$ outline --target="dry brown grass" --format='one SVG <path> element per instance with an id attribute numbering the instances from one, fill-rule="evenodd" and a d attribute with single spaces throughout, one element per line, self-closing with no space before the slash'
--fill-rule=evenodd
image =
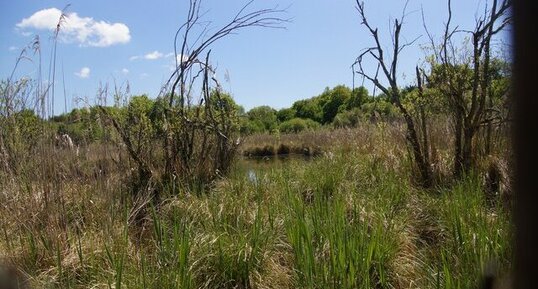
<path id="1" fill-rule="evenodd" d="M 148 206 L 142 223 L 132 223 L 132 216 L 144 199 L 133 200 L 128 183 L 134 166 L 121 147 L 96 143 L 81 148 L 79 152 L 44 146 L 43 153 L 27 159 L 21 174 L 10 178 L 2 178 L 0 189 L 0 258 L 19 273 L 34 288 L 108 288 L 118 282 L 129 288 L 155 288 L 164 288 L 187 278 L 195 288 L 242 288 L 295 288 L 301 285 L 295 251 L 290 242 L 290 223 L 303 222 L 322 238 L 335 238 L 330 232 L 331 227 L 323 224 L 340 215 L 327 215 L 308 221 L 290 213 L 297 201 L 298 207 L 311 212 L 322 211 L 339 199 L 347 222 L 362 229 L 366 237 L 378 231 L 381 258 L 375 260 L 371 274 L 374 282 L 383 271 L 387 282 L 395 288 L 430 288 L 432 284 L 432 268 L 437 269 L 440 250 L 453 251 L 447 207 L 438 207 L 445 202 L 450 205 L 450 199 L 440 201 L 436 193 L 421 191 L 411 185 L 409 160 L 402 125 L 366 124 L 356 129 L 323 130 L 293 135 L 261 135 L 248 138 L 243 145 L 270 145 L 279 150 L 279 145 L 291 143 L 301 147 L 319 146 L 325 150 L 325 155 L 305 164 L 291 160 L 288 167 L 269 167 L 259 172 L 256 182 L 249 181 L 244 175 L 232 175 L 217 182 L 208 194 L 200 195 L 184 190 L 175 195 L 165 195 L 157 207 Z M 449 146 L 441 135 L 447 128 L 443 127 L 433 130 L 439 165 L 449 172 L 451 166 Z M 330 267 L 331 243 L 326 241 L 316 247 L 315 262 Z M 489 206 L 488 222 L 507 235 L 501 218 L 503 212 Z M 178 265 L 181 245 L 188 248 L 186 265 Z M 503 244 L 495 244 L 500 251 L 499 257 L 506 258 Z M 450 271 L 458 278 L 462 273 L 450 266 Z M 470 232 L 474 232 L 473 224 L 464 224 Z M 490 238 L 489 231 L 476 231 Z M 461 262 L 454 250 L 454 263 Z M 123 270 L 122 279 L 118 281 L 119 269 Z M 301 199 L 306 191 L 310 200 Z M 466 200 L 461 198 L 459 205 L 464 206 Z M 468 206 L 481 206 L 479 201 Z M 346 243 L 347 239 L 334 239 Z M 187 273 L 179 274 L 183 268 Z"/>

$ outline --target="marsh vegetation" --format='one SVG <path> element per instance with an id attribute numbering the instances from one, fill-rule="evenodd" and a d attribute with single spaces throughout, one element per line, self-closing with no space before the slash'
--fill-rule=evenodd
<path id="1" fill-rule="evenodd" d="M 393 57 L 389 62 L 378 37 L 378 30 L 370 25 L 362 2 L 357 1 L 358 16 L 376 44 L 364 50 L 354 62 L 354 73 L 372 82 L 378 91 L 369 92 L 365 87 L 336 86 L 278 111 L 266 105 L 245 111 L 217 81 L 211 59 L 211 45 L 223 37 L 249 27 L 279 27 L 287 23 L 278 9 L 248 11 L 249 3 L 221 30 L 197 31 L 202 23 L 197 0 L 190 1 L 188 17 L 175 36 L 176 67 L 158 96 L 131 95 L 127 85 L 101 85 L 95 104 L 56 116 L 48 108 L 54 96 L 54 82 L 44 85 L 42 79 L 5 79 L 0 86 L 0 282 L 12 282 L 19 288 L 477 288 L 486 272 L 496 274 L 499 287 L 512 267 L 512 177 L 510 63 L 491 51 L 490 40 L 511 21 L 507 11 L 511 2 L 494 0 L 470 34 L 472 42 L 457 44 L 450 13 L 440 42 L 429 33 L 431 55 L 422 67 L 416 67 L 416 83 L 402 88 L 397 81 L 397 54 L 411 44 L 399 42 L 403 19 L 393 22 Z M 16 63 L 30 57 L 41 58 L 38 38 L 22 51 Z M 377 64 L 377 72 L 364 71 L 362 61 L 371 56 Z"/>

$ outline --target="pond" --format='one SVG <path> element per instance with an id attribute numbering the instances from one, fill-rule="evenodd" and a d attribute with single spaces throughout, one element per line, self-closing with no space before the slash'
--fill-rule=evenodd
<path id="1" fill-rule="evenodd" d="M 299 162 L 308 162 L 312 161 L 315 157 L 295 154 L 290 154 L 288 155 L 279 156 L 263 157 L 242 157 L 238 162 L 236 168 L 236 172 L 246 177 L 251 182 L 257 183 L 259 178 L 264 174 L 272 170 L 277 169 L 285 169 L 289 167 L 293 164 L 297 164 Z"/>

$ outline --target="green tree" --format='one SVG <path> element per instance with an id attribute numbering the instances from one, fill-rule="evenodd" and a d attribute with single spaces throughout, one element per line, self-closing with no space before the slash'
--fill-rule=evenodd
<path id="1" fill-rule="evenodd" d="M 281 123 L 285 121 L 289 120 L 295 117 L 296 113 L 296 111 L 292 108 L 284 108 L 277 111 L 277 120 Z"/>
<path id="2" fill-rule="evenodd" d="M 351 96 L 347 99 L 344 105 L 345 110 L 351 110 L 355 108 L 359 108 L 364 104 L 370 101 L 369 95 L 368 94 L 368 90 L 363 86 L 359 86 L 361 87 L 356 88 L 351 92 Z"/>
<path id="3" fill-rule="evenodd" d="M 322 99 L 323 105 L 322 107 L 323 115 L 322 123 L 324 124 L 331 123 L 341 107 L 345 103 L 351 98 L 351 90 L 347 87 L 343 85 L 335 86 L 332 90 L 327 90 L 319 97 Z"/>
<path id="4" fill-rule="evenodd" d="M 297 133 L 302 131 L 307 130 L 318 128 L 320 124 L 310 119 L 307 119 L 295 118 L 284 122 L 280 124 L 279 128 L 281 132 L 286 133 Z"/>
<path id="5" fill-rule="evenodd" d="M 251 109 L 247 113 L 247 117 L 250 122 L 256 122 L 257 124 L 261 124 L 264 130 L 270 132 L 277 128 L 277 114 L 276 110 L 268 106 L 260 106 Z"/>
<path id="6" fill-rule="evenodd" d="M 336 115 L 332 123 L 333 126 L 337 128 L 352 127 L 356 127 L 364 117 L 364 115 L 361 109 L 357 107 L 350 110 L 346 110 L 341 112 Z"/>
<path id="7" fill-rule="evenodd" d="M 256 121 L 252 121 L 247 118 L 243 118 L 241 122 L 240 129 L 240 133 L 243 135 L 249 135 L 258 133 L 262 133 L 266 130 L 262 122 L 257 120 Z"/>
<path id="8" fill-rule="evenodd" d="M 42 122 L 40 118 L 36 115 L 34 111 L 30 109 L 24 109 L 14 114 L 16 123 L 18 131 L 21 135 L 28 143 L 37 142 L 39 135 L 40 137 L 42 127 L 41 126 Z"/>
<path id="9" fill-rule="evenodd" d="M 319 102 L 319 98 L 312 98 L 310 99 L 300 100 L 295 102 L 292 107 L 296 112 L 296 117 L 305 119 L 309 119 L 313 120 L 317 122 L 321 122 L 323 118 L 323 112 Z"/>

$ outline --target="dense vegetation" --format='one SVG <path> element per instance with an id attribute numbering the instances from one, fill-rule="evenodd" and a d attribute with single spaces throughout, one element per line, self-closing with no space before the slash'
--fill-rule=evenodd
<path id="1" fill-rule="evenodd" d="M 151 204 L 148 194 L 132 199 L 128 173 L 136 165 L 130 161 L 127 153 L 112 144 L 93 143 L 78 152 L 57 148 L 28 159 L 14 181 L 2 178 L 2 219 L 3 236 L 0 242 L 3 258 L 27 276 L 31 285 L 37 288 L 85 288 L 89 287 L 160 288 L 333 288 L 466 288 L 478 286 L 482 270 L 494 263 L 500 273 L 510 268 L 512 254 L 510 243 L 512 236 L 508 205 L 500 194 L 489 194 L 479 174 L 471 174 L 463 179 L 431 191 L 417 189 L 412 182 L 412 168 L 407 160 L 402 128 L 383 123 L 364 125 L 352 130 L 321 131 L 288 136 L 303 142 L 325 144 L 324 149 L 332 153 L 306 162 L 300 159 L 285 162 L 237 163 L 229 176 L 220 180 L 206 193 L 198 195 L 184 189 L 177 194 L 173 190 L 163 191 L 160 204 Z M 135 217 L 144 204 L 150 206 L 141 223 Z M 448 173 L 450 169 L 445 160 L 440 160 L 439 166 Z M 443 139 L 442 130 L 435 138 Z M 262 139 L 248 140 L 259 144 Z M 250 172 L 254 168 L 255 178 Z"/>
<path id="2" fill-rule="evenodd" d="M 291 107 L 277 110 L 265 105 L 245 111 L 219 84 L 210 60 L 210 44 L 245 27 L 274 27 L 283 23 L 278 10 L 242 11 L 222 29 L 201 39 L 195 32 L 200 20 L 197 0 L 191 1 L 186 25 L 180 27 L 175 41 L 185 59 L 181 60 L 158 96 L 130 95 L 127 87 L 100 87 L 95 104 L 60 115 L 53 115 L 54 81 L 44 88 L 41 79 L 5 79 L 0 84 L 0 284 L 5 280 L 39 288 L 477 288 L 486 269 L 501 274 L 511 269 L 512 258 L 510 121 L 511 117 L 510 64 L 493 53 L 490 48 L 491 37 L 505 26 L 508 1 L 493 5 L 472 33 L 473 41 L 458 48 L 451 36 L 450 17 L 440 45 L 429 34 L 433 50 L 424 67 L 416 67 L 416 85 L 401 86 L 397 81 L 397 54 L 407 45 L 398 44 L 403 19 L 394 23 L 392 64 L 387 64 L 376 28 L 371 27 L 364 12 L 364 3 L 356 3 L 363 24 L 376 42 L 355 60 L 354 71 L 374 84 L 378 93 L 342 85 L 326 89 L 320 95 L 294 102 Z M 22 51 L 17 63 L 31 57 L 41 57 L 36 41 Z M 374 76 L 363 70 L 362 59 L 371 55 L 379 66 Z M 255 162 L 240 157 L 244 155 L 267 157 Z M 379 82 L 380 68 L 389 84 Z M 284 162 L 268 156 L 289 155 Z M 302 154 L 309 158 L 292 158 L 289 154 Z M 448 48 L 462 53 L 449 56 Z"/>
<path id="3" fill-rule="evenodd" d="M 351 128 L 372 120 L 398 120 L 398 113 L 394 106 L 383 95 L 377 96 L 370 96 L 364 87 L 356 89 L 354 93 L 346 86 L 341 85 L 331 89 L 327 88 L 321 95 L 308 99 L 296 101 L 290 108 L 276 110 L 268 106 L 255 107 L 246 112 L 242 107 L 235 103 L 230 96 L 225 94 L 227 105 L 233 108 L 235 121 L 242 135 L 247 136 L 253 134 L 267 133 L 271 134 L 297 132 L 317 129 L 322 127 Z M 52 117 L 51 120 L 59 133 L 68 133 L 76 143 L 86 144 L 104 138 L 104 133 L 99 124 L 100 120 L 100 111 L 98 107 L 94 106 L 87 108 L 75 109 L 68 113 Z M 160 114 L 166 105 L 162 97 L 154 98 L 144 95 L 131 97 L 125 106 L 119 105 L 107 108 L 111 113 L 119 115 L 135 114 L 144 115 L 152 123 L 152 127 L 157 131 L 162 122 Z M 31 110 L 27 110 L 27 117 L 36 117 Z"/>
<path id="4" fill-rule="evenodd" d="M 317 96 L 307 99 L 294 102 L 290 108 L 285 108 L 278 110 L 266 106 L 262 106 L 253 108 L 247 112 L 242 120 L 241 131 L 245 134 L 261 133 L 294 132 L 317 128 L 321 126 L 350 127 L 357 125 L 359 120 L 367 120 L 375 116 L 387 119 L 396 119 L 397 113 L 385 97 L 381 96 L 374 97 L 369 95 L 367 90 L 363 87 L 357 88 L 353 90 L 343 85 L 339 85 L 331 89 L 327 87 L 324 92 Z"/>

